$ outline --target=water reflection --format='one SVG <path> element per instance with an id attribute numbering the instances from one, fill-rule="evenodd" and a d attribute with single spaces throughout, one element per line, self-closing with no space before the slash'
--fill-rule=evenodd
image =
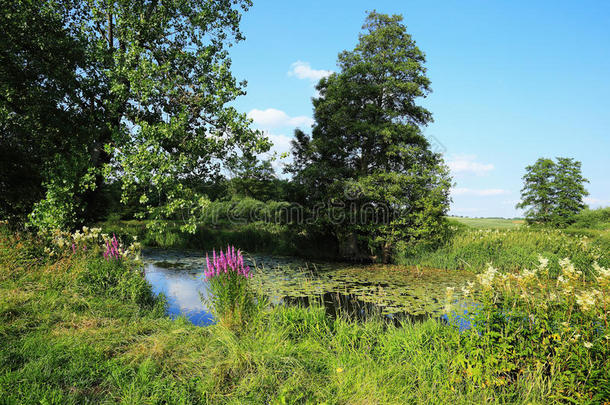
<path id="1" fill-rule="evenodd" d="M 255 255 L 245 258 L 249 265 L 257 268 L 252 282 L 257 289 L 269 297 L 272 304 L 309 305 L 312 299 L 322 304 L 330 317 L 342 316 L 360 320 L 381 316 L 397 325 L 405 321 L 421 321 L 431 317 L 448 320 L 442 313 L 446 288 L 460 286 L 472 278 L 471 274 L 431 270 L 424 273 L 394 266 L 355 266 L 336 264 L 309 265 L 296 259 Z M 205 325 L 215 322 L 205 303 L 208 293 L 208 287 L 203 275 L 206 255 L 199 252 L 156 250 L 146 250 L 144 254 L 146 279 L 150 282 L 156 295 L 162 293 L 167 297 L 169 315 L 173 317 L 184 316 L 196 325 Z M 456 316 L 460 329 L 469 327 L 468 316 Z M 464 302 L 457 292 L 457 302 Z"/>
<path id="2" fill-rule="evenodd" d="M 202 297 L 207 297 L 208 291 L 207 286 L 198 273 L 185 270 L 172 269 L 159 267 L 152 263 L 145 265 L 145 276 L 151 285 L 155 294 L 164 294 L 167 299 L 167 312 L 173 318 L 180 316 L 184 316 L 195 325 L 206 325 L 214 322 L 214 319 L 207 308 Z"/>

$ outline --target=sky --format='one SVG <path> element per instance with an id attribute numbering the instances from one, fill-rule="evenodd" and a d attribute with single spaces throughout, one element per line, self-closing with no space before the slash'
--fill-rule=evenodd
<path id="1" fill-rule="evenodd" d="M 450 214 L 474 217 L 515 217 L 523 214 L 514 205 L 519 202 L 525 168 L 541 157 L 570 157 L 582 162 L 583 175 L 589 180 L 587 203 L 593 208 L 610 204 L 610 1 L 410 1 L 288 1 L 254 0 L 254 6 L 243 15 L 241 27 L 247 39 L 230 48 L 234 75 L 241 80 L 247 80 L 246 94 L 233 104 L 255 121 L 253 126 L 266 132 L 274 144 L 273 151 L 287 152 L 294 129 L 298 127 L 309 133 L 313 115 L 311 99 L 315 94 L 314 84 L 322 77 L 337 69 L 336 62 L 339 51 L 354 49 L 368 9 L 403 16 L 407 30 L 427 57 L 426 68 L 433 92 L 419 102 L 433 113 L 434 121 L 423 130 L 433 147 L 443 153 L 454 179 Z"/>

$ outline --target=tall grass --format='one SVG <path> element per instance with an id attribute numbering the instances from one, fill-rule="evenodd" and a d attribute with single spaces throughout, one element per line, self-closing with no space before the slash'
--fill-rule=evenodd
<path id="1" fill-rule="evenodd" d="M 400 264 L 424 266 L 443 269 L 464 269 L 479 272 L 486 268 L 488 263 L 505 272 L 534 267 L 538 265 L 538 255 L 542 255 L 549 259 L 549 268 L 556 274 L 560 269 L 559 260 L 569 256 L 578 268 L 591 269 L 595 261 L 606 267 L 610 264 L 610 233 L 601 231 L 589 231 L 588 235 L 578 231 L 523 227 L 509 230 L 490 230 L 460 229 L 442 246 L 435 250 L 427 250 L 402 252 L 397 260 Z"/>
<path id="2" fill-rule="evenodd" d="M 336 243 L 330 236 L 313 235 L 295 230 L 284 224 L 260 221 L 237 224 L 224 223 L 219 225 L 201 224 L 193 234 L 179 230 L 181 222 L 170 222 L 163 233 L 154 232 L 148 229 L 146 221 L 133 221 L 111 221 L 100 224 L 104 231 L 110 234 L 115 234 L 125 239 L 136 237 L 141 241 L 144 246 L 151 247 L 183 249 L 193 249 L 209 251 L 216 247 L 229 244 L 239 246 L 246 251 L 286 256 L 295 256 L 320 259 L 336 259 L 338 250 Z"/>

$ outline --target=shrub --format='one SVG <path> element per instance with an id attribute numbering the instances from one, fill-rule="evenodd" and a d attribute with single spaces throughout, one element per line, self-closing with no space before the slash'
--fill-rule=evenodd
<path id="1" fill-rule="evenodd" d="M 589 209 L 585 209 L 575 216 L 575 220 L 571 227 L 572 228 L 581 228 L 604 229 L 610 227 L 610 206 L 605 208 L 600 208 L 593 210 Z"/>

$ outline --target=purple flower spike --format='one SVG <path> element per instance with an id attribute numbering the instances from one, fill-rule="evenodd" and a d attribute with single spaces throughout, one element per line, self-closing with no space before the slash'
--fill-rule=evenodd
<path id="1" fill-rule="evenodd" d="M 220 250 L 218 256 L 214 249 L 211 262 L 208 255 L 206 253 L 206 269 L 203 273 L 207 279 L 224 274 L 231 274 L 233 273 L 248 278 L 252 277 L 249 267 L 244 265 L 243 253 L 240 249 L 236 249 L 235 246 L 228 245 L 226 251 Z"/>

